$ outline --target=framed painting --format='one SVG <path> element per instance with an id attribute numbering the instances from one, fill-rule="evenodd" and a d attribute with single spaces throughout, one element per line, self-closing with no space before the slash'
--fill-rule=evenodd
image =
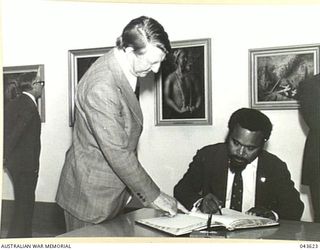
<path id="1" fill-rule="evenodd" d="M 75 89 L 81 78 L 93 63 L 102 55 L 108 52 L 108 51 L 114 47 L 103 47 L 99 48 L 82 49 L 74 50 L 68 50 L 69 68 L 69 125 L 71 128 L 74 124 L 75 118 Z"/>
<path id="2" fill-rule="evenodd" d="M 257 49 L 253 49 L 249 50 L 250 90 L 250 103 L 252 108 L 263 109 L 294 109 L 299 108 L 298 95 L 299 83 L 303 80 L 308 78 L 319 72 L 319 45 L 306 45 L 304 46 L 297 46 Z"/>
<path id="3" fill-rule="evenodd" d="M 212 124 L 211 104 L 211 40 L 207 38 L 205 39 L 200 39 L 171 42 L 172 51 L 162 63 L 161 70 L 156 77 L 156 97 L 155 114 L 156 120 L 155 122 L 157 126 L 166 125 L 208 125 Z"/>
<path id="4" fill-rule="evenodd" d="M 17 66 L 3 67 L 3 83 L 4 103 L 4 107 L 5 107 L 7 103 L 18 96 L 22 93 L 22 91 L 19 85 L 19 77 L 23 74 L 29 72 L 35 72 L 39 74 L 41 79 L 39 80 L 44 81 L 44 65 L 40 64 L 38 65 L 31 65 Z M 42 90 L 42 93 L 40 98 L 38 98 L 37 103 L 39 113 L 41 120 L 41 122 L 45 122 L 45 85 Z"/>

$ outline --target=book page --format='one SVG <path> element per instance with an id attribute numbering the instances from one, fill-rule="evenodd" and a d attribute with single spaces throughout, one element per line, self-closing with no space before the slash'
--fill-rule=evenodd
<path id="1" fill-rule="evenodd" d="M 192 212 L 188 214 L 178 214 L 173 217 L 164 216 L 146 219 L 137 220 L 137 222 L 157 229 L 174 235 L 180 235 L 184 234 L 189 233 L 194 230 L 200 230 L 206 228 L 209 214 L 204 213 L 200 212 Z M 227 229 L 231 231 L 235 229 L 247 228 L 260 227 L 275 225 L 279 224 L 279 223 L 267 218 L 249 215 L 233 210 L 226 208 L 222 208 L 222 215 L 212 215 L 211 227 L 216 227 L 223 226 Z"/>
<path id="2" fill-rule="evenodd" d="M 257 227 L 270 226 L 279 224 L 279 223 L 275 221 L 270 219 L 246 214 L 241 212 L 226 208 L 222 208 L 222 215 L 216 214 L 212 215 L 212 226 L 216 226 L 217 223 L 221 223 L 229 230 L 239 229 L 244 228 L 250 228 Z M 208 214 L 197 211 L 198 212 L 193 212 L 189 214 L 193 216 L 195 217 L 204 218 L 202 219 L 208 218 Z"/>
<path id="3" fill-rule="evenodd" d="M 157 229 L 174 235 L 179 235 L 188 233 L 192 231 L 192 230 L 201 229 L 206 227 L 207 219 L 192 216 L 185 214 L 177 214 L 176 216 L 172 217 L 164 216 L 146 219 L 137 220 L 137 222 Z"/>

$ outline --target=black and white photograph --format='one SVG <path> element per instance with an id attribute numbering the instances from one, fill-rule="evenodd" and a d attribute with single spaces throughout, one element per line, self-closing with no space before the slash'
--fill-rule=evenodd
<path id="1" fill-rule="evenodd" d="M 320 4 L 272 4 L 265 0 L 243 4 L 235 0 L 224 3 L 213 0 L 203 1 L 151 0 L 112 2 L 108 0 L 1 0 L 1 65 L 3 80 L 3 117 L 1 192 L 1 248 L 30 248 L 107 249 L 134 242 L 139 250 L 144 247 L 164 249 L 164 242 L 175 248 L 228 249 L 285 249 L 286 245 L 298 249 L 320 247 L 320 165 L 319 161 L 320 123 L 320 33 L 318 29 Z"/>

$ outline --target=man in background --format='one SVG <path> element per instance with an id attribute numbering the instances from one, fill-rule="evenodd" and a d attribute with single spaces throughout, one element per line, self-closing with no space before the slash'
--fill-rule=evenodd
<path id="1" fill-rule="evenodd" d="M 150 72 L 158 72 L 160 65 L 171 48 L 167 33 L 157 21 L 148 17 L 142 16 L 131 21 L 124 29 L 117 41 L 117 47 L 101 57 L 91 66 L 81 79 L 77 87 L 76 96 L 75 121 L 72 144 L 67 153 L 61 176 L 56 198 L 57 202 L 65 211 L 67 231 L 94 224 L 113 218 L 122 212 L 129 199 L 133 195 L 145 206 L 150 206 L 167 212 L 172 215 L 176 215 L 178 203 L 173 197 L 163 193 L 141 165 L 137 158 L 137 147 L 143 124 L 143 118 L 141 108 L 134 92 L 136 88 L 138 77 L 144 77 Z"/>
<path id="2" fill-rule="evenodd" d="M 300 101 L 301 107 L 301 112 L 304 119 L 309 128 L 307 139 L 305 145 L 302 173 L 302 184 L 310 186 L 311 197 L 313 209 L 314 217 L 314 222 L 320 223 L 320 74 L 315 75 L 315 76 L 304 81 L 299 84 L 299 89 L 298 93 Z"/>
<path id="3" fill-rule="evenodd" d="M 14 208 L 13 215 L 11 220 L 7 237 L 11 238 L 28 237 L 32 237 L 32 222 L 35 200 L 35 191 L 38 178 L 39 164 L 41 122 L 37 107 L 37 100 L 41 95 L 44 82 L 40 80 L 40 76 L 35 72 L 28 72 L 21 75 L 18 81 L 22 94 L 15 99 L 7 103 L 4 112 L 4 165 L 8 172 L 13 184 L 14 194 Z"/>
<path id="4" fill-rule="evenodd" d="M 286 164 L 277 157 L 263 149 L 264 145 L 270 137 L 272 125 L 268 117 L 259 111 L 254 109 L 242 108 L 233 113 L 228 123 L 229 131 L 226 142 L 207 146 L 199 150 L 190 164 L 187 172 L 174 188 L 174 196 L 188 209 L 199 209 L 205 213 L 216 213 L 220 207 L 225 207 L 255 215 L 270 218 L 275 220 L 279 219 L 300 220 L 304 207 L 299 194 L 295 188 Z"/>

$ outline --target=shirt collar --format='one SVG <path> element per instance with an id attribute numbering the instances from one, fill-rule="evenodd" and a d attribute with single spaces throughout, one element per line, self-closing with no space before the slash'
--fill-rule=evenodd
<path id="1" fill-rule="evenodd" d="M 256 171 L 258 163 L 258 157 L 255 158 L 257 159 L 254 159 L 251 163 L 247 164 L 247 165 L 242 172 L 242 173 L 245 172 L 252 171 Z M 228 166 L 228 172 L 232 173 L 233 174 L 230 168 Z"/>
<path id="2" fill-rule="evenodd" d="M 254 160 L 249 164 L 247 166 L 245 169 L 245 170 L 249 168 L 253 170 L 257 168 L 258 161 L 258 157 L 257 156 L 255 160 Z"/>
<path id="3" fill-rule="evenodd" d="M 115 56 L 119 63 L 121 68 L 134 92 L 136 87 L 137 81 L 137 77 L 130 72 L 130 66 L 126 57 L 126 55 L 124 51 L 120 49 L 116 48 L 115 49 L 115 53 L 114 51 Z"/>
<path id="4" fill-rule="evenodd" d="M 27 92 L 23 91 L 22 93 L 30 97 L 37 107 L 37 103 L 35 97 L 31 94 Z"/>

